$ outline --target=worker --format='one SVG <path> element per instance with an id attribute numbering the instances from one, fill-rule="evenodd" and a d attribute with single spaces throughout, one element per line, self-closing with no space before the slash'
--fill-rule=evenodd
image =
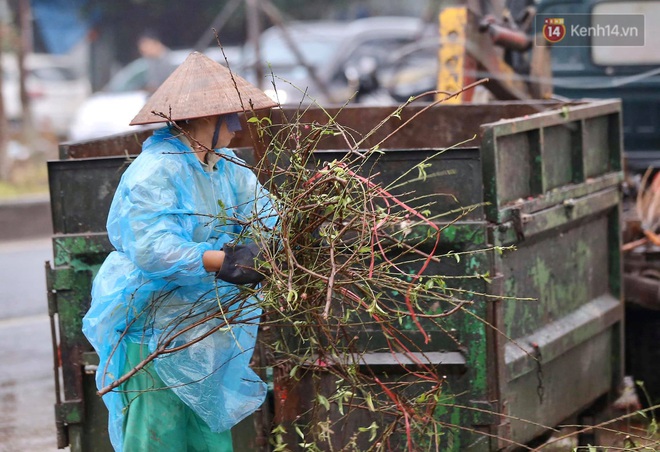
<path id="1" fill-rule="evenodd" d="M 150 94 L 153 94 L 158 87 L 165 81 L 172 71 L 173 67 L 169 57 L 171 51 L 162 41 L 159 35 L 153 29 L 147 29 L 142 32 L 138 38 L 137 43 L 137 47 L 140 54 L 146 63 L 146 76 L 144 89 Z"/>
<path id="2" fill-rule="evenodd" d="M 246 104 L 252 110 L 269 109 L 276 105 L 264 93 L 216 62 L 194 51 L 162 84 L 130 124 L 168 123 L 145 141 L 141 151 L 122 176 L 111 205 L 107 222 L 108 237 L 115 250 L 106 258 L 93 281 L 91 306 L 83 320 L 83 331 L 100 357 L 96 377 L 99 391 L 116 381 L 118 387 L 102 396 L 109 411 L 109 436 L 116 451 L 232 451 L 231 427 L 260 407 L 266 394 L 266 386 L 249 366 L 261 312 L 254 298 L 236 298 L 242 284 L 256 284 L 264 277 L 258 266 L 259 243 L 271 236 L 276 223 L 272 199 L 249 168 L 227 147 L 240 125 L 238 114 Z M 164 352 L 124 382 L 120 379 L 149 355 L 160 350 Z M 252 240 L 247 240 L 245 231 L 250 229 Z M 210 321 L 198 322 L 216 313 Z"/>

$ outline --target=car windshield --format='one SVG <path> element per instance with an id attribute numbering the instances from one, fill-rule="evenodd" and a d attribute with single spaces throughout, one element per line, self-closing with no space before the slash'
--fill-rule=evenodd
<path id="1" fill-rule="evenodd" d="M 317 68 L 330 61 L 336 54 L 342 41 L 342 37 L 339 31 L 339 27 L 319 26 L 313 28 L 307 27 L 289 28 L 288 32 L 291 39 L 296 45 L 305 62 L 313 67 Z M 279 77 L 291 76 L 295 78 L 298 72 L 304 73 L 305 69 L 301 65 L 294 51 L 290 46 L 287 40 L 279 29 L 273 28 L 263 34 L 260 41 L 260 49 L 261 59 L 266 70 L 270 67 Z M 249 63 L 245 67 L 254 67 L 255 61 L 254 48 L 247 48 L 245 61 Z"/>
<path id="2" fill-rule="evenodd" d="M 141 58 L 130 63 L 114 75 L 106 86 L 102 91 L 115 93 L 142 90 L 145 87 L 147 79 L 147 62 Z"/>
<path id="3" fill-rule="evenodd" d="M 323 39 L 322 37 L 312 35 L 305 38 L 304 45 L 298 44 L 298 48 L 303 57 L 305 62 L 315 67 L 319 66 L 330 59 L 339 46 L 339 39 Z M 283 67 L 287 66 L 298 65 L 299 63 L 294 52 L 282 36 L 277 36 L 276 38 L 266 41 L 261 49 L 262 57 L 267 64 L 276 67 Z"/>

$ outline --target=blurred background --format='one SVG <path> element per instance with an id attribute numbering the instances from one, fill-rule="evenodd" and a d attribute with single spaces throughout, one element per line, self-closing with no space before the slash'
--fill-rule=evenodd
<path id="1" fill-rule="evenodd" d="M 194 49 L 202 51 L 225 64 L 225 55 L 233 70 L 242 74 L 246 72 L 246 58 L 255 58 L 255 43 L 262 31 L 272 26 L 274 16 L 286 22 L 316 20 L 343 22 L 362 17 L 388 15 L 423 17 L 428 6 L 425 0 L 415 0 L 403 3 L 396 1 L 316 1 L 288 0 L 273 2 L 274 14 L 251 13 L 250 1 L 197 0 L 193 2 L 121 0 L 0 0 L 0 48 L 3 74 L 0 107 L 0 199 L 47 191 L 44 161 L 55 156 L 58 141 L 87 139 L 127 130 L 127 123 L 148 97 L 149 55 L 140 51 L 139 38 L 145 33 L 161 42 L 167 49 L 167 65 L 171 71 Z M 335 24 L 331 42 L 316 41 L 318 45 L 304 53 L 323 59 L 330 59 L 341 44 Z M 282 48 L 274 58 L 281 64 L 292 62 L 291 51 Z M 281 46 L 283 38 L 270 36 L 267 51 Z M 281 75 L 298 75 L 295 68 Z M 220 41 L 216 39 L 212 29 L 219 30 Z M 294 30 L 297 40 L 304 31 Z"/>
<path id="2" fill-rule="evenodd" d="M 52 358 L 43 270 L 44 261 L 52 259 L 52 228 L 47 161 L 57 159 L 60 144 L 91 140 L 135 129 L 127 125 L 153 91 L 193 50 L 199 50 L 261 88 L 284 106 L 359 104 L 373 106 L 396 105 L 437 88 L 453 93 L 472 81 L 488 76 L 490 82 L 455 98 L 456 102 L 479 102 L 553 100 L 571 105 L 575 98 L 622 98 L 625 168 L 631 171 L 623 186 L 633 198 L 639 191 L 642 170 L 660 165 L 657 156 L 660 149 L 660 49 L 660 2 L 649 0 L 500 0 L 455 2 L 447 0 L 9 0 L 0 1 L 0 328 L 0 451 L 55 450 L 54 401 Z M 588 26 L 596 13 L 614 15 L 637 13 L 645 15 L 645 39 L 644 46 L 597 46 L 567 37 L 563 45 L 549 46 L 536 26 L 538 17 L 577 17 Z M 660 320 L 657 298 L 660 271 L 654 268 L 652 289 L 654 318 L 645 311 L 638 317 L 650 326 L 638 329 L 629 318 L 630 331 L 646 331 L 649 336 L 631 349 L 644 352 L 639 373 L 660 389 L 658 336 Z M 440 13 L 445 6 L 468 3 L 475 20 L 461 22 Z M 657 264 L 660 253 L 660 238 L 652 258 Z M 434 94 L 419 97 L 419 102 L 432 102 Z M 660 217 L 660 200 L 654 215 Z M 655 190 L 660 193 L 660 175 Z"/>
<path id="3" fill-rule="evenodd" d="M 203 52 L 265 90 L 282 105 L 399 104 L 418 94 L 438 88 L 453 91 L 478 78 L 488 77 L 491 81 L 460 97 L 460 102 L 488 102 L 496 100 L 561 99 L 617 97 L 623 98 L 625 150 L 638 170 L 655 161 L 655 148 L 660 138 L 656 125 L 660 111 L 657 95 L 659 79 L 657 49 L 660 33 L 646 32 L 644 46 L 592 46 L 589 40 L 570 42 L 550 47 L 541 37 L 538 18 L 570 14 L 586 26 L 598 14 L 644 13 L 649 28 L 660 19 L 658 1 L 615 1 L 501 0 L 469 6 L 476 18 L 456 34 L 451 21 L 441 25 L 438 14 L 450 3 L 439 0 L 341 0 L 330 2 L 319 0 L 196 0 L 190 3 L 173 0 L 0 0 L 0 44 L 2 71 L 0 109 L 0 199 L 47 191 L 44 161 L 55 156 L 58 142 L 87 140 L 135 129 L 127 125 L 153 90 L 194 50 Z M 440 52 L 442 43 L 461 41 L 461 64 L 456 67 L 457 55 L 450 45 Z M 458 83 L 456 68 L 460 66 L 462 78 Z M 432 95 L 419 101 L 432 101 Z"/>

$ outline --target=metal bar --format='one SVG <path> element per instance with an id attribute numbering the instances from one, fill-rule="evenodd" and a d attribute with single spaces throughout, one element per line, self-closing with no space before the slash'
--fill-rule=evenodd
<path id="1" fill-rule="evenodd" d="M 59 145 L 59 159 L 63 160 L 100 157 L 136 155 L 140 153 L 143 141 L 149 137 L 153 132 L 152 127 L 147 130 L 121 133 L 108 137 L 98 138 L 90 140 L 74 142 L 65 142 Z"/>
<path id="2" fill-rule="evenodd" d="M 392 372 L 403 367 L 431 366 L 438 367 L 454 368 L 462 372 L 466 370 L 467 362 L 462 353 L 457 351 L 453 352 L 412 352 L 408 353 L 392 352 L 369 352 L 362 354 L 353 354 L 334 358 L 335 362 L 325 358 L 324 366 L 331 366 L 341 360 L 346 364 L 354 363 L 360 366 L 364 366 L 369 367 L 372 371 L 377 372 L 387 371 Z M 316 365 L 318 361 L 314 362 L 310 361 L 309 366 Z"/>
<path id="3" fill-rule="evenodd" d="M 620 201 L 620 194 L 617 186 L 594 194 L 577 199 L 567 199 L 562 203 L 537 213 L 529 214 L 521 213 L 516 219 L 515 215 L 511 222 L 501 224 L 497 232 L 498 242 L 503 245 L 509 245 L 564 225 L 607 210 L 616 206 Z M 517 234 L 513 235 L 510 230 L 514 230 Z"/>
<path id="4" fill-rule="evenodd" d="M 495 122 L 481 125 L 482 129 L 492 128 L 493 132 L 496 137 L 529 131 L 544 127 L 559 125 L 564 125 L 569 122 L 598 117 L 610 114 L 620 114 L 621 108 L 621 102 L 618 100 L 602 100 L 576 105 L 569 105 L 564 108 L 559 108 L 549 111 L 533 114 L 524 119 L 517 118 L 505 119 Z"/>
<path id="5" fill-rule="evenodd" d="M 50 265 L 50 261 L 45 261 L 45 272 L 47 283 L 47 296 L 52 345 L 53 355 L 53 367 L 55 400 L 55 410 L 56 414 L 55 418 L 56 436 L 57 445 L 58 449 L 65 448 L 69 443 L 66 425 L 63 420 L 58 414 L 62 403 L 61 396 L 61 387 L 59 374 L 60 362 L 58 350 L 57 329 L 55 317 L 57 313 L 57 308 L 56 293 L 53 287 L 53 271 Z"/>
<path id="6" fill-rule="evenodd" d="M 538 197 L 515 205 L 502 207 L 498 215 L 498 223 L 511 221 L 513 217 L 513 211 L 518 210 L 523 213 L 528 214 L 534 213 L 549 208 L 570 198 L 577 198 L 587 196 L 610 187 L 616 187 L 619 183 L 623 181 L 623 174 L 619 172 L 607 174 L 593 180 L 580 184 L 567 186 L 545 193 L 543 197 Z"/>
<path id="7" fill-rule="evenodd" d="M 544 326 L 526 337 L 517 339 L 505 345 L 505 364 L 507 381 L 511 381 L 537 369 L 537 364 L 533 357 L 535 353 L 535 349 L 540 350 L 545 364 L 567 352 L 581 343 L 590 339 L 609 328 L 616 323 L 623 320 L 621 313 L 621 302 L 609 294 L 605 294 L 582 306 L 568 315 Z"/>
<path id="8" fill-rule="evenodd" d="M 246 0 L 247 35 L 248 39 L 248 43 L 252 45 L 254 49 L 254 58 L 255 64 L 254 68 L 257 85 L 261 89 L 263 89 L 264 83 L 264 65 L 262 64 L 261 45 L 260 37 L 261 35 L 261 19 L 259 13 L 262 7 L 259 0 Z"/>
<path id="9" fill-rule="evenodd" d="M 609 209 L 617 205 L 620 201 L 620 193 L 618 187 L 614 187 L 594 194 L 577 199 L 568 199 L 561 204 L 538 213 L 528 215 L 523 227 L 525 238 L 551 229 L 559 227 L 568 222 L 589 216 Z"/>

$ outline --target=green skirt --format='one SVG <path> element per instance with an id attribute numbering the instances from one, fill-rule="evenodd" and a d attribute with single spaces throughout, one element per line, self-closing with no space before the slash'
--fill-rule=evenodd
<path id="1" fill-rule="evenodd" d="M 168 451 L 177 452 L 233 452 L 231 431 L 217 433 L 211 431 L 205 422 L 172 391 L 168 389 L 158 376 L 152 361 L 121 386 L 126 407 L 125 411 L 123 451 L 128 452 Z M 127 361 L 124 372 L 127 372 L 147 356 L 140 344 L 127 343 Z"/>

